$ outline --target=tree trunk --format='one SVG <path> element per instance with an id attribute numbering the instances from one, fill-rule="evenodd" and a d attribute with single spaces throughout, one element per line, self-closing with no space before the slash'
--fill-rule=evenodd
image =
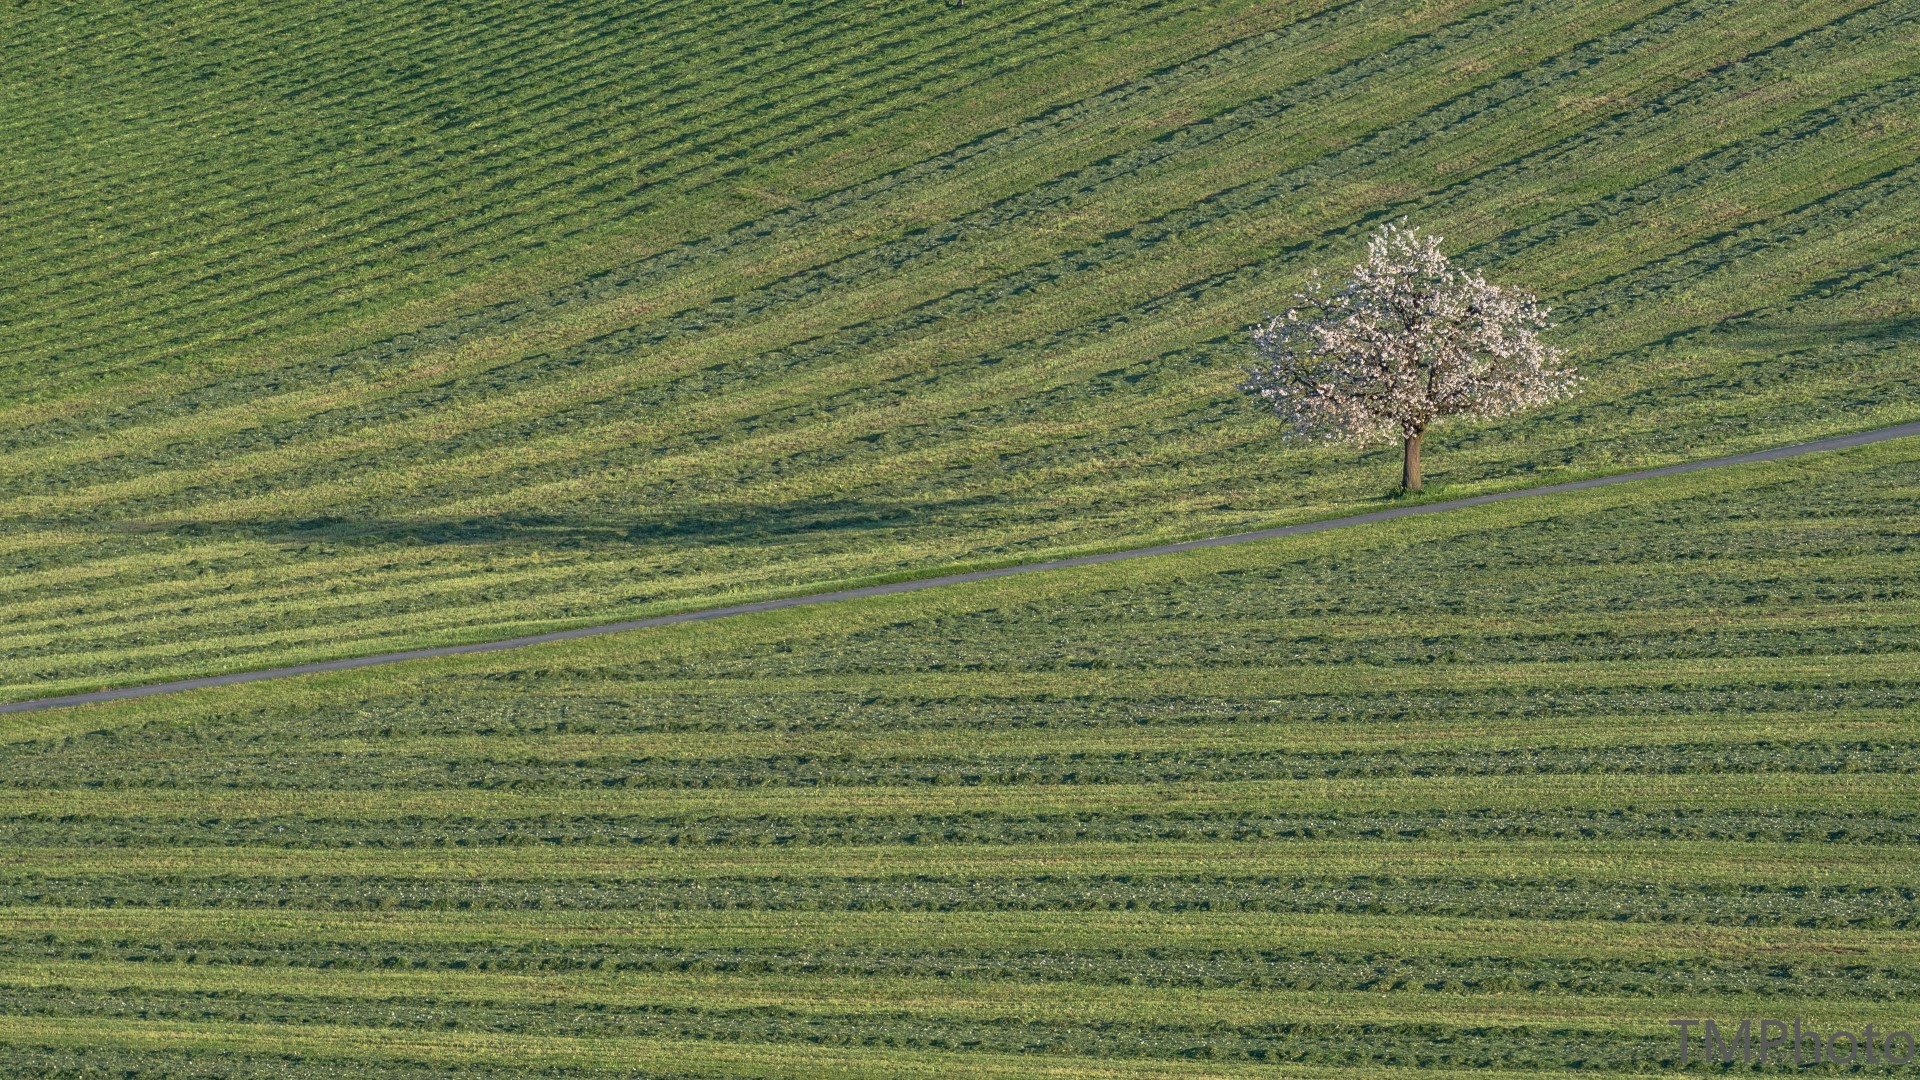
<path id="1" fill-rule="evenodd" d="M 1423 433 L 1415 433 L 1405 437 L 1404 445 L 1405 449 L 1402 486 L 1405 491 L 1417 492 L 1422 489 L 1422 481 L 1420 452 Z"/>

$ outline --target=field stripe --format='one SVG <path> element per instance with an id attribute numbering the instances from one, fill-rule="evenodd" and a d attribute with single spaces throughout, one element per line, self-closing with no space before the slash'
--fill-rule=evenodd
<path id="1" fill-rule="evenodd" d="M 514 1000 L 633 1008 L 697 1006 L 702 1011 L 771 1009 L 828 1020 L 905 1012 L 930 1020 L 1151 1024 L 1176 1017 L 1204 1016 L 1210 1024 L 1316 1024 L 1343 1027 L 1417 1025 L 1529 1027 L 1545 1025 L 1666 1036 L 1675 1005 L 1669 998 L 1596 995 L 1547 996 L 1523 993 L 1387 994 L 1374 991 L 1222 990 L 1143 986 L 1105 986 L 909 977 L 665 974 L 515 973 L 252 970 L 243 967 L 93 961 L 85 964 L 0 963 L 0 988 L 257 995 L 270 1000 L 363 998 L 387 1001 L 428 998 L 436 1004 Z M 1719 1014 L 1803 1017 L 1813 1024 L 1914 1021 L 1908 1002 L 1726 994 L 1717 997 L 1712 1010 Z"/>
<path id="2" fill-rule="evenodd" d="M 461 785 L 442 790 L 261 789 L 231 788 L 104 790 L 83 787 L 42 791 L 0 790 L 0 814 L 155 821 L 295 817 L 303 821 L 482 816 L 502 820 L 608 815 L 666 822 L 719 821 L 763 816 L 788 822 L 820 817 L 906 818 L 935 815 L 1176 814 L 1250 815 L 1452 809 L 1655 809 L 1912 813 L 1920 810 L 1920 776 L 1890 773 L 1771 772 L 1760 774 L 1576 774 L 1186 782 L 1162 784 L 904 785 L 832 785 L 708 790 L 571 788 L 528 791 L 487 791 Z M 194 848 L 217 862 L 222 848 Z"/>
<path id="3" fill-rule="evenodd" d="M 940 877 L 969 879 L 1048 875 L 1201 875 L 1306 878 L 1375 874 L 1505 881 L 1573 880 L 1652 883 L 1890 886 L 1911 884 L 1910 845 L 1825 845 L 1707 840 L 1570 841 L 1560 840 L 1199 841 L 1172 840 L 1150 845 L 1109 841 L 1071 843 L 855 845 L 814 848 L 468 848 L 396 850 L 205 849 L 14 848 L 0 853 L 0 872 L 50 877 L 163 876 L 185 880 L 234 876 L 296 878 L 303 876 L 492 881 L 775 879 L 797 877 L 869 878 Z"/>
<path id="4" fill-rule="evenodd" d="M 823 1047 L 789 1043 L 763 1045 L 705 1040 L 532 1036 L 475 1032 L 444 1033 L 322 1025 L 190 1023 L 176 1021 L 0 1016 L 0 1043 L 31 1046 L 113 1047 L 139 1051 L 190 1051 L 202 1054 L 239 1054 L 275 1060 L 291 1053 L 320 1060 L 390 1059 L 491 1064 L 513 1068 L 593 1068 L 631 1076 L 636 1069 L 662 1069 L 670 1075 L 748 1076 L 770 1080 L 949 1080 L 1222 1080 L 1268 1076 L 1285 1080 L 1338 1080 L 1355 1075 L 1353 1066 L 1319 1066 L 1261 1062 L 1135 1061 L 1064 1054 L 1033 1055 Z M 1486 1080 L 1485 1070 L 1365 1065 L 1365 1075 L 1426 1080 Z M 1620 1080 L 1646 1074 L 1583 1069 L 1532 1073 Z"/>
<path id="5" fill-rule="evenodd" d="M 965 911 L 937 912 L 862 911 L 856 919 L 841 911 L 432 910 L 365 912 L 150 908 L 119 906 L 108 908 L 0 907 L 0 935 L 68 941 L 125 940 L 135 947 L 224 940 L 268 944 L 317 942 L 582 946 L 697 949 L 710 947 L 799 951 L 821 948 L 882 947 L 987 951 L 1172 949 L 1261 951 L 1279 948 L 1415 956 L 1656 960 L 1759 960 L 1772 957 L 1831 958 L 1840 963 L 1920 962 L 1920 936 L 1908 931 L 1542 919 L 1266 912 Z"/>

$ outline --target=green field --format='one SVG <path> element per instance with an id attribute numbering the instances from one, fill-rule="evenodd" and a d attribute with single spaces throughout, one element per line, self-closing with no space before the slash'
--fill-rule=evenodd
<path id="1" fill-rule="evenodd" d="M 1914 290 L 1920 265 L 1920 13 L 1902 1 L 1289 3 L 1197 0 L 897 2 L 292 3 L 278 6 L 121 0 L 88 8 L 30 4 L 8 13 L 0 67 L 0 696 L 11 698 L 524 631 L 1334 514 L 1383 497 L 1394 455 L 1292 447 L 1234 391 L 1247 327 L 1317 266 L 1350 263 L 1373 223 L 1402 213 L 1449 237 L 1449 251 L 1556 304 L 1588 390 L 1559 408 L 1495 429 L 1451 429 L 1430 442 L 1430 479 L 1451 494 L 1750 449 L 1920 417 Z"/>
<path id="2" fill-rule="evenodd" d="M 1555 408 L 1430 440 L 1428 498 L 1444 499 L 1785 444 L 1920 419 L 1920 8 L 1901 0 L 1298 0 L 898 0 L 108 2 L 16 5 L 0 23 L 0 701 L 512 634 L 1341 515 L 1386 503 L 1399 452 L 1293 445 L 1236 390 L 1249 326 L 1317 268 L 1350 264 L 1377 223 L 1403 215 L 1448 237 L 1447 252 L 1553 304 L 1585 388 Z M 1675 1072 L 1675 1017 L 1920 1029 L 1920 438 L 1316 534 L 475 656 L 9 716 L 0 741 L 0 1077 L 634 1076 L 869 1080 L 1637 1076 Z"/>
<path id="3" fill-rule="evenodd" d="M 1920 439 L 1515 502 L 1371 527 L 471 657 L 9 717 L 0 781 L 0 1074 L 60 1076 L 645 1075 L 823 1078 L 1624 1075 L 1665 1071 L 1677 1051 L 1669 1018 L 1803 1017 L 1811 1026 L 1920 1029 L 1911 994 L 1920 966 Z"/>

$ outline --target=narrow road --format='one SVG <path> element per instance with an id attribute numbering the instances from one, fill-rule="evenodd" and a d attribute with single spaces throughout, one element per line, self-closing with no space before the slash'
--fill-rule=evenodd
<path id="1" fill-rule="evenodd" d="M 1767 450 L 1640 471 L 1434 503 L 1405 506 L 1338 518 L 1176 543 L 708 609 L 492 641 L 404 651 L 0 704 L 0 713 L 16 713 L 359 668 L 411 660 L 491 652 L 633 630 L 868 597 L 902 593 L 1028 573 L 1126 560 L 1326 531 L 1415 516 L 1445 512 L 1507 500 L 1562 493 L 1722 467 L 1777 460 L 1920 435 L 1920 421 L 1887 428 Z"/>

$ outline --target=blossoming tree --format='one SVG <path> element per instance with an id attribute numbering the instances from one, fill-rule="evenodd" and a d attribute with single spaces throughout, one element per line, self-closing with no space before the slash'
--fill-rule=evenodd
<path id="1" fill-rule="evenodd" d="M 1559 349 L 1544 344 L 1538 333 L 1552 326 L 1533 295 L 1488 283 L 1479 272 L 1456 269 L 1440 251 L 1440 239 L 1402 222 L 1384 225 L 1370 239 L 1367 258 L 1353 268 L 1351 280 L 1330 292 L 1317 276 L 1295 299 L 1297 306 L 1253 329 L 1253 338 L 1260 362 L 1241 389 L 1258 395 L 1298 435 L 1350 441 L 1362 446 L 1399 439 L 1404 445 L 1403 489 L 1421 490 L 1421 441 L 1433 421 L 1450 416 L 1493 418 L 1551 402 L 1569 394 L 1579 379 Z"/>

